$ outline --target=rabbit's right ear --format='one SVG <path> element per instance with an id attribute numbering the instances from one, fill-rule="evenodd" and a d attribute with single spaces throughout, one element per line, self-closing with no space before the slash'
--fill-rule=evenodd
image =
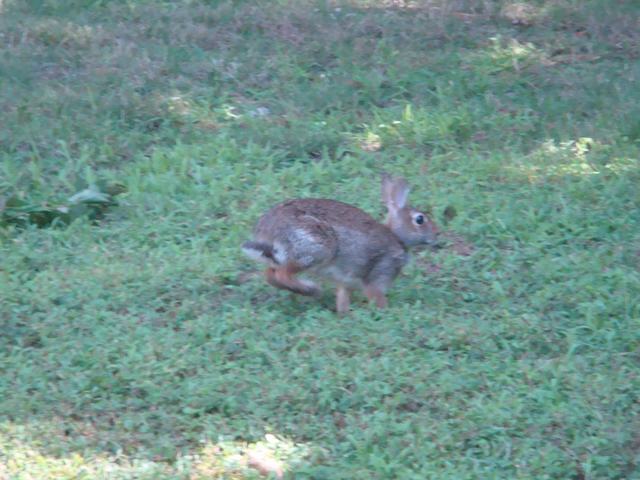
<path id="1" fill-rule="evenodd" d="M 381 177 L 382 196 L 382 200 L 385 205 L 388 206 L 392 203 L 393 193 L 393 179 L 387 173 L 383 173 Z"/>

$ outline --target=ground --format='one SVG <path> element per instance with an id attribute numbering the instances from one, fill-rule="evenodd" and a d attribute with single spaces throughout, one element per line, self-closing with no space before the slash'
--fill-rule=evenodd
<path id="1" fill-rule="evenodd" d="M 0 11 L 0 479 L 249 479 L 265 475 L 321 479 L 640 479 L 640 89 L 640 5 L 634 1 L 575 0 L 505 1 L 204 1 L 3 0 Z M 335 315 L 331 291 L 319 299 L 298 298 L 268 286 L 240 249 L 258 216 L 272 203 L 294 196 L 322 196 L 353 203 L 382 219 L 378 178 L 382 171 L 405 176 L 413 187 L 412 202 L 429 210 L 450 237 L 449 246 L 438 251 L 419 250 L 389 293 L 390 308 L 378 312 L 358 297 L 346 318 Z M 117 185 L 119 195 L 97 215 L 59 213 L 74 193 Z"/>

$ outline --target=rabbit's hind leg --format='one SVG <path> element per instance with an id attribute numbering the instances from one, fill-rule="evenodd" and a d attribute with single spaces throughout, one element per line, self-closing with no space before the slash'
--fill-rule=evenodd
<path id="1" fill-rule="evenodd" d="M 275 265 L 265 271 L 268 283 L 273 286 L 307 296 L 317 296 L 320 292 L 320 288 L 313 282 L 295 277 L 298 273 L 308 270 L 313 270 L 326 264 L 335 256 L 337 245 L 334 232 L 314 221 L 310 221 L 303 226 L 297 226 L 287 231 L 282 232 L 283 238 L 281 246 L 277 249 L 280 255 L 276 255 L 277 259 L 282 262 L 281 265 Z"/>
<path id="2" fill-rule="evenodd" d="M 307 280 L 296 278 L 295 275 L 303 269 L 296 265 L 291 263 L 282 267 L 276 268 L 267 268 L 265 272 L 267 282 L 272 286 L 290 291 L 299 294 L 307 296 L 316 296 L 321 292 L 315 283 Z"/>

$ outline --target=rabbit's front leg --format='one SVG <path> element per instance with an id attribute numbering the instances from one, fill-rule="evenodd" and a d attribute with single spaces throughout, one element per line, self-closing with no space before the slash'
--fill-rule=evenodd
<path id="1" fill-rule="evenodd" d="M 369 300 L 374 302 L 378 308 L 386 308 L 388 303 L 387 300 L 386 295 L 384 291 L 378 287 L 374 285 L 367 285 L 364 289 L 364 293 Z"/>
<path id="2" fill-rule="evenodd" d="M 350 306 L 350 298 L 348 288 L 342 285 L 338 285 L 336 292 L 336 309 L 338 314 L 343 315 L 348 313 Z"/>

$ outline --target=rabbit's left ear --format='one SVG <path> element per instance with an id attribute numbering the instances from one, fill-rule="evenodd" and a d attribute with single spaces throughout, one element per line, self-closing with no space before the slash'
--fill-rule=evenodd
<path id="1" fill-rule="evenodd" d="M 383 173 L 381 177 L 381 186 L 382 200 L 384 204 L 388 206 L 392 202 L 392 198 L 393 190 L 392 192 L 393 181 L 391 177 L 387 173 Z"/>
<path id="2" fill-rule="evenodd" d="M 402 178 L 393 179 L 386 173 L 382 175 L 382 200 L 389 210 L 398 210 L 404 208 L 406 205 L 410 188 L 407 182 Z"/>

